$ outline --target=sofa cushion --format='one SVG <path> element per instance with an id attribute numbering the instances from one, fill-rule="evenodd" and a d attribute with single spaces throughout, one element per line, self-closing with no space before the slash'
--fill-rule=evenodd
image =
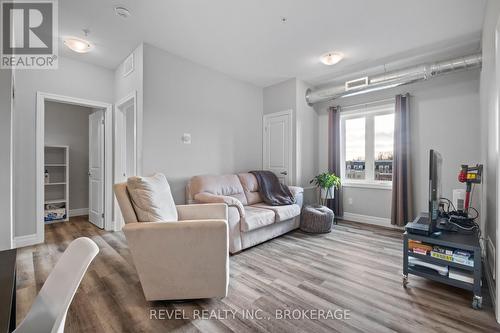
<path id="1" fill-rule="evenodd" d="M 268 205 L 264 203 L 259 203 L 261 204 L 257 204 L 250 206 L 253 207 L 270 210 L 275 213 L 276 221 L 277 222 L 284 221 L 295 217 L 300 215 L 301 210 L 300 206 L 296 204 L 280 206 L 274 206 Z"/>
<path id="2" fill-rule="evenodd" d="M 150 177 L 130 177 L 127 181 L 127 187 L 137 218 L 138 222 L 172 222 L 178 220 L 177 210 L 166 177 L 162 174 L 158 173 Z"/>
<path id="3" fill-rule="evenodd" d="M 273 211 L 266 209 L 258 208 L 251 206 L 245 206 L 245 216 L 241 220 L 241 231 L 246 232 L 260 228 L 271 224 L 275 222 L 275 214 Z"/>
<path id="4" fill-rule="evenodd" d="M 244 206 L 248 203 L 241 183 L 237 175 L 233 174 L 227 175 L 205 175 L 192 177 L 189 182 L 187 188 L 187 198 L 189 203 L 194 202 L 194 196 L 199 193 L 206 192 L 217 195 L 230 196 L 239 200 Z"/>
<path id="5" fill-rule="evenodd" d="M 258 203 L 263 202 L 262 197 L 260 196 L 258 183 L 256 178 L 254 174 L 248 173 L 239 173 L 238 176 L 241 182 L 248 204 L 248 205 L 252 205 Z"/>

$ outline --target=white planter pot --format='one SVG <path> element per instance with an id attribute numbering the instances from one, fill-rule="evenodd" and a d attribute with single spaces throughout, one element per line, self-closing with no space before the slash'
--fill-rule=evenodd
<path id="1" fill-rule="evenodd" d="M 329 188 L 331 189 L 325 189 L 321 188 L 320 191 L 321 195 L 321 199 L 325 200 L 326 199 L 334 199 L 334 192 L 335 188 L 333 187 Z"/>

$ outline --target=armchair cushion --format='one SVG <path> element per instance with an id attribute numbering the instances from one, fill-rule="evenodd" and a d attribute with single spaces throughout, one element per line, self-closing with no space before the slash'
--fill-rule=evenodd
<path id="1" fill-rule="evenodd" d="M 139 222 L 159 222 L 161 221 L 168 222 L 178 221 L 178 214 L 166 177 L 162 174 L 158 173 L 150 177 L 130 177 L 127 181 L 127 187 L 137 218 Z"/>
<path id="2" fill-rule="evenodd" d="M 245 210 L 243 205 L 241 201 L 235 198 L 230 196 L 221 195 L 217 195 L 210 193 L 206 192 L 203 192 L 195 194 L 194 198 L 196 202 L 205 203 L 224 203 L 231 207 L 232 206 L 237 208 L 239 212 L 241 217 L 245 217 Z"/>

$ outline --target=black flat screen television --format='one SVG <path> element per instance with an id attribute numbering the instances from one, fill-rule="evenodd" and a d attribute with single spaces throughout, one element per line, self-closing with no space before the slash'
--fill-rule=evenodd
<path id="1" fill-rule="evenodd" d="M 439 217 L 439 204 L 442 192 L 441 178 L 442 160 L 440 153 L 435 150 L 431 149 L 430 151 L 429 168 L 429 217 L 432 230 L 435 230 L 437 221 Z"/>

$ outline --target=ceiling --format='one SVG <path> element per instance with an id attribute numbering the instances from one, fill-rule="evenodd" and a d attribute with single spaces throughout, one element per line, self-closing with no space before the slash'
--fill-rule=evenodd
<path id="1" fill-rule="evenodd" d="M 457 44 L 479 39 L 484 17 L 486 0 L 282 0 L 150 0 L 146 1 L 74 0 L 59 1 L 59 16 L 60 36 L 72 36 L 83 37 L 82 28 L 88 28 L 91 32 L 88 38 L 97 46 L 90 54 L 76 54 L 61 46 L 61 55 L 70 57 L 113 69 L 141 42 L 145 42 L 236 78 L 261 86 L 268 86 L 295 76 L 317 86 L 340 74 L 361 69 L 365 66 L 375 66 L 423 51 L 427 52 L 444 47 L 449 48 Z M 335 66 L 327 67 L 319 62 L 319 55 L 332 50 L 343 52 L 346 58 Z M 116 16 L 113 9 L 117 4 L 130 9 L 132 16 L 126 20 Z M 282 17 L 288 20 L 283 24 Z"/>

